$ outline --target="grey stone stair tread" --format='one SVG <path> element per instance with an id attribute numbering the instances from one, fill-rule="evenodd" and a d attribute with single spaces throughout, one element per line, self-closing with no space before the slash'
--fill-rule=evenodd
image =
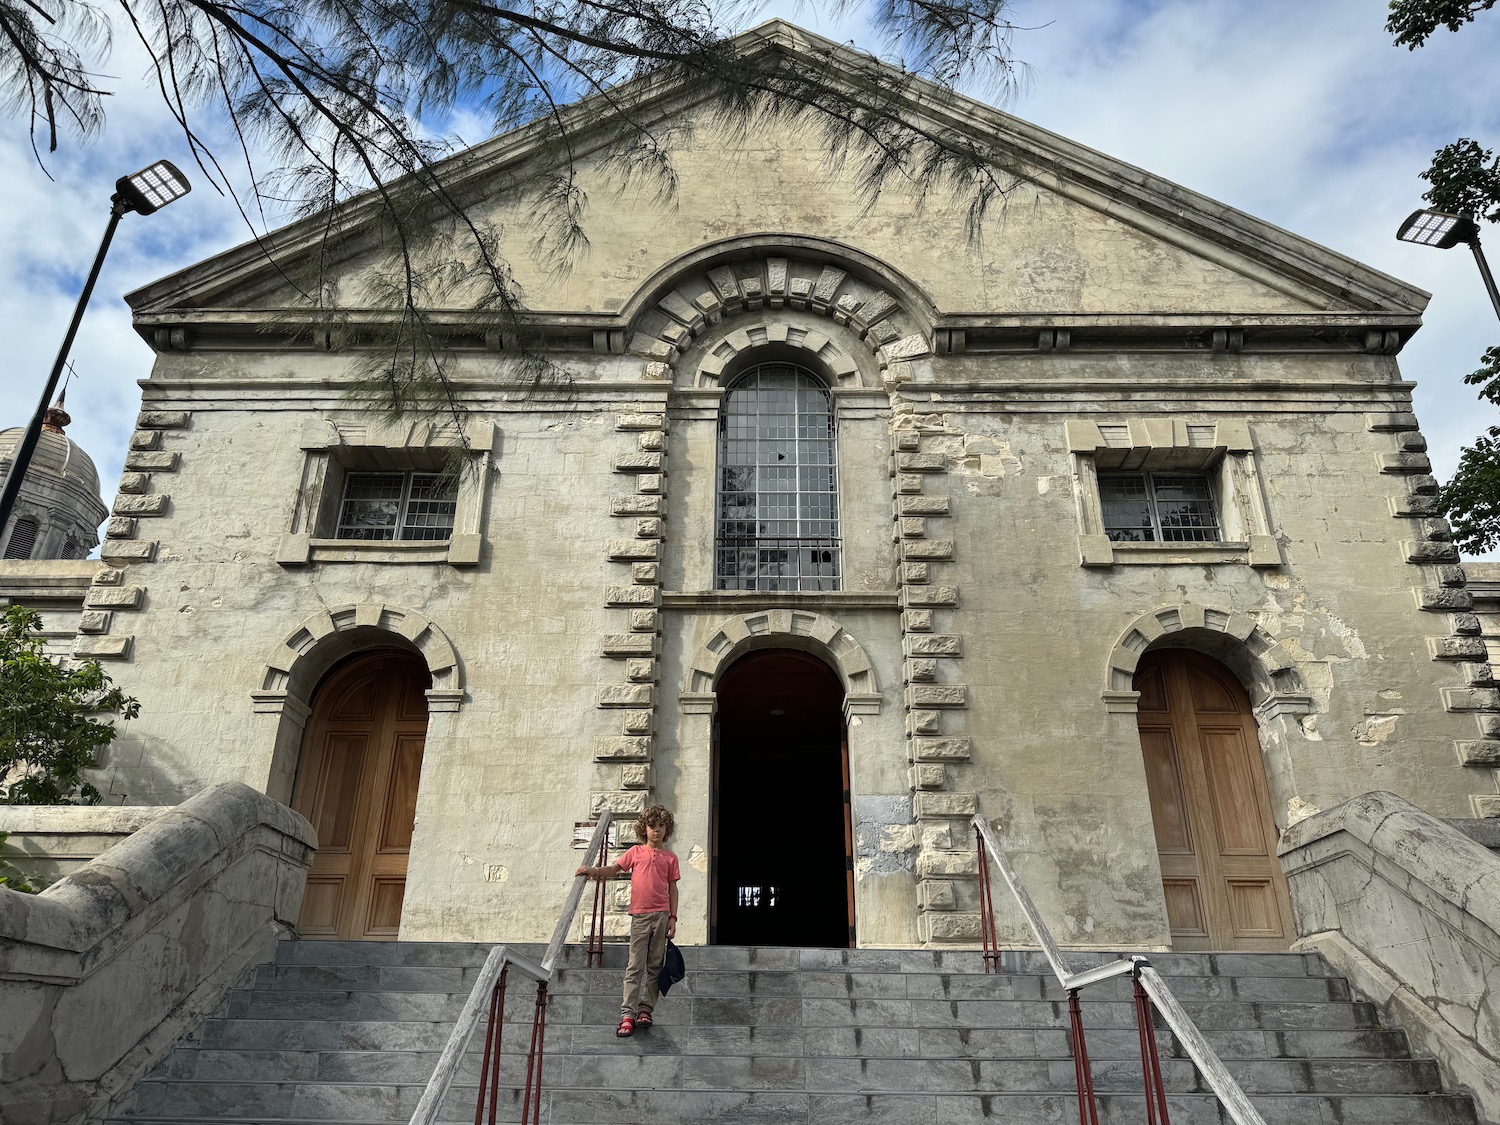
<path id="1" fill-rule="evenodd" d="M 821 998 L 789 997 L 687 997 L 663 1000 L 663 1019 L 676 1024 L 801 1024 L 805 1026 L 1020 1027 L 1049 1026 L 1065 1018 L 1062 1000 Z M 468 993 L 442 993 L 281 989 L 233 992 L 222 1010 L 229 1018 L 448 1021 L 456 1019 Z M 1356 1001 L 1184 1000 L 1182 1005 L 1202 1028 L 1341 1026 L 1376 1026 L 1372 1008 Z M 618 1000 L 610 993 L 553 996 L 548 1007 L 548 1023 L 610 1023 L 618 1015 Z M 1124 999 L 1102 999 L 1085 1002 L 1085 1027 L 1134 1026 L 1134 1004 Z M 530 1018 L 527 1004 L 507 1004 L 506 1021 L 513 1024 Z"/>
<path id="2" fill-rule="evenodd" d="M 659 1025 L 626 1042 L 614 1038 L 624 947 L 610 946 L 603 971 L 585 969 L 582 948 L 568 948 L 550 992 L 543 1119 L 548 1125 L 667 1125 L 800 1122 L 804 1125 L 994 1125 L 995 1118 L 1025 1125 L 1072 1125 L 1077 1112 L 1063 992 L 1038 952 L 1006 951 L 998 973 L 985 974 L 978 952 L 685 947 L 689 976 L 658 1008 Z M 283 942 L 271 964 L 261 967 L 135 1091 L 135 1107 L 111 1125 L 405 1125 L 490 946 L 470 943 Z M 1272 1125 L 1476 1125 L 1471 1100 L 1442 1093 L 1435 1063 L 1411 1057 L 1405 1033 L 1380 1027 L 1374 1005 L 1352 999 L 1347 984 L 1314 954 L 1161 954 L 1152 959 Z M 1123 977 L 1085 992 L 1084 1015 L 1104 1125 L 1138 1125 L 1144 1114 L 1132 987 Z M 1171 1033 L 1157 1027 L 1172 1115 L 1177 1125 L 1220 1125 L 1220 1109 Z M 507 999 L 500 1121 L 515 1123 L 534 993 L 531 980 L 520 979 Z M 455 1122 L 471 1122 L 482 1053 L 482 1028 L 465 1057 L 443 1113 Z M 1068 954 L 1078 969 L 1115 959 L 1097 952 Z M 512 946 L 535 959 L 541 946 Z"/>
<path id="3" fill-rule="evenodd" d="M 984 974 L 980 951 L 792 949 L 761 947 L 681 946 L 688 971 L 745 970 L 892 972 L 964 972 Z M 384 965 L 477 966 L 483 963 L 492 945 L 470 943 L 341 942 L 299 941 L 280 943 L 275 965 Z M 1335 976 L 1330 967 L 1314 954 L 1294 953 L 1169 953 L 1150 955 L 1151 962 L 1163 976 Z M 1000 966 L 1003 973 L 1050 974 L 1049 967 L 1039 950 L 1002 951 Z M 1090 968 L 1127 955 L 1113 952 L 1066 951 L 1065 955 L 1074 970 Z M 559 962 L 562 970 L 584 969 L 585 956 L 581 946 L 568 946 Z M 626 953 L 624 945 L 607 945 L 605 968 L 623 969 Z M 510 942 L 509 947 L 536 960 L 543 952 L 542 945 Z"/>
<path id="4" fill-rule="evenodd" d="M 543 1120 L 550 1124 L 609 1125 L 635 1121 L 661 1124 L 732 1120 L 801 1121 L 832 1125 L 844 1122 L 966 1122 L 1023 1121 L 1027 1125 L 1076 1121 L 1076 1099 L 1072 1092 L 956 1093 L 861 1093 L 716 1090 L 624 1091 L 555 1087 L 543 1092 Z M 1474 1125 L 1476 1118 L 1470 1100 L 1452 1095 L 1267 1094 L 1256 1097 L 1256 1106 L 1270 1125 Z M 406 1098 L 386 1099 L 385 1113 L 358 1112 L 361 1090 L 344 1087 L 329 1102 L 346 1111 L 334 1117 L 309 1113 L 241 1112 L 232 1117 L 208 1117 L 213 1111 L 195 1109 L 185 1114 L 152 1112 L 124 1119 L 139 1125 L 154 1121 L 179 1123 L 204 1118 L 215 1121 L 354 1123 L 389 1125 L 406 1120 L 417 1096 L 409 1087 Z M 1171 1120 L 1187 1125 L 1220 1121 L 1217 1101 L 1211 1094 L 1173 1093 L 1167 1097 Z M 1099 1094 L 1102 1121 L 1139 1123 L 1144 1105 L 1141 1094 Z M 444 1121 L 472 1121 L 476 1090 L 459 1088 L 444 1107 Z M 519 1089 L 503 1085 L 498 1118 L 509 1125 L 518 1119 Z M 315 1108 L 304 1101 L 302 1111 Z"/>
<path id="5" fill-rule="evenodd" d="M 1024 1058 L 864 1058 L 676 1053 L 587 1056 L 548 1055 L 544 1063 L 547 1087 L 595 1085 L 621 1089 L 690 1089 L 697 1088 L 776 1089 L 869 1092 L 1065 1091 L 1072 1082 L 1073 1062 L 1067 1055 Z M 288 1082 L 392 1085 L 425 1084 L 437 1060 L 433 1052 L 202 1052 L 154 1082 Z M 1435 1064 L 1427 1060 L 1339 1060 L 1270 1059 L 1229 1061 L 1229 1068 L 1248 1093 L 1429 1093 L 1440 1084 Z M 1139 1060 L 1095 1059 L 1093 1069 L 1098 1089 L 1125 1092 L 1141 1087 Z M 1162 1061 L 1167 1090 L 1189 1092 L 1203 1089 L 1190 1060 L 1171 1058 Z M 472 1053 L 461 1062 L 455 1081 L 461 1085 L 477 1084 L 482 1058 Z"/>
<path id="6" fill-rule="evenodd" d="M 937 1028 L 823 1028 L 810 1038 L 800 1027 L 756 1028 L 752 1024 L 676 1027 L 664 1022 L 647 1034 L 622 1042 L 615 1037 L 613 1025 L 548 1025 L 546 1050 L 550 1053 L 594 1053 L 604 1050 L 728 1052 L 900 1057 L 933 1054 L 949 1057 L 1060 1054 L 1066 1051 L 1067 1033 L 1065 1027 L 1001 1029 Z M 452 1027 L 447 1022 L 235 1020 L 213 1019 L 185 1049 L 282 1050 L 440 1051 Z M 1224 1058 L 1402 1058 L 1410 1056 L 1405 1032 L 1379 1028 L 1337 1030 L 1207 1030 L 1211 1043 Z M 1090 1030 L 1087 1043 L 1094 1058 L 1135 1057 L 1139 1049 L 1134 1027 Z M 529 1023 L 507 1024 L 505 1051 L 524 1049 L 529 1040 Z M 1166 1057 L 1179 1049 L 1167 1029 L 1157 1028 L 1158 1047 Z M 476 1035 L 471 1051 L 480 1051 L 481 1036 Z"/>

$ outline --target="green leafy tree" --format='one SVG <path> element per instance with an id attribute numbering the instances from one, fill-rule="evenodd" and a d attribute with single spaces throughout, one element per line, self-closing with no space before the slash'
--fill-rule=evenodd
<path id="1" fill-rule="evenodd" d="M 34 805 L 99 803 L 100 791 L 84 777 L 98 752 L 115 737 L 114 719 L 131 720 L 139 715 L 139 703 L 116 688 L 96 661 L 68 666 L 47 657 L 38 613 L 24 607 L 12 605 L 0 619 L 0 803 Z"/>
<path id="2" fill-rule="evenodd" d="M 1440 25 L 1454 32 L 1475 19 L 1477 15 L 1494 7 L 1498 0 L 1390 0 L 1386 30 L 1393 35 L 1397 46 L 1405 45 L 1412 50 L 1423 45 Z"/>
<path id="3" fill-rule="evenodd" d="M 1475 555 L 1500 547 L 1500 426 L 1492 426 L 1471 445 L 1463 447 L 1454 476 L 1438 490 L 1438 504 L 1453 525 L 1455 540 L 1462 551 Z M 1432 186 L 1421 197 L 1435 209 L 1492 223 L 1500 222 L 1500 157 L 1471 138 L 1462 138 L 1435 153 L 1431 166 L 1420 176 Z M 1500 0 L 1391 0 L 1386 28 L 1396 43 L 1414 51 L 1441 26 L 1456 32 Z M 1479 398 L 1500 407 L 1500 346 L 1486 350 L 1481 367 L 1465 377 L 1466 384 L 1479 386 Z"/>
<path id="4" fill-rule="evenodd" d="M 103 128 L 113 84 L 104 77 L 111 38 L 133 38 L 150 57 L 149 75 L 207 180 L 231 195 L 253 226 L 300 217 L 318 232 L 321 249 L 282 267 L 300 295 L 284 319 L 348 341 L 359 379 L 356 402 L 392 415 L 463 415 L 463 402 L 446 375 L 446 335 L 433 312 L 461 310 L 506 335 L 512 379 L 561 378 L 531 341 L 510 266 L 497 252 L 499 232 L 477 215 L 450 124 L 459 116 L 495 134 L 525 125 L 541 151 L 525 173 L 497 168 L 509 191 L 530 201 L 536 252 L 552 268 L 564 270 L 585 245 L 588 198 L 578 175 L 581 161 L 604 162 L 621 186 L 671 202 L 673 128 L 619 90 L 628 79 L 649 78 L 648 90 L 686 84 L 729 131 L 767 122 L 819 132 L 831 155 L 853 162 L 871 199 L 894 180 L 965 193 L 975 219 L 1010 186 L 999 147 L 945 126 L 912 81 L 920 76 L 946 87 L 977 74 L 1005 86 L 1013 79 L 1009 0 L 887 0 L 860 8 L 884 50 L 910 68 L 903 77 L 844 53 L 810 67 L 777 47 L 743 50 L 730 33 L 749 8 L 732 0 L 550 0 L 505 4 L 467 0 L 0 0 L 0 107 L 28 118 L 37 159 L 69 138 L 88 138 Z M 329 267 L 348 249 L 368 250 L 372 220 L 390 264 L 356 308 L 340 307 Z M 855 7 L 846 0 L 822 0 L 825 11 Z"/>

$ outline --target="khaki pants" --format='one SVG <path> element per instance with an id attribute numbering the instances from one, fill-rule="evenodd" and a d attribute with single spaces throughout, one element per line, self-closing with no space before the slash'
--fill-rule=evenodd
<path id="1" fill-rule="evenodd" d="M 628 965 L 626 970 L 621 1011 L 623 1016 L 634 1018 L 639 1010 L 653 1010 L 659 995 L 659 975 L 665 960 L 669 913 L 665 911 L 631 916 Z"/>

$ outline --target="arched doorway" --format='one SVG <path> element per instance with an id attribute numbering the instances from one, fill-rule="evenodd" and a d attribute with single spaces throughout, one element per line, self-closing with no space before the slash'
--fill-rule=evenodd
<path id="1" fill-rule="evenodd" d="M 310 870 L 297 929 L 303 938 L 394 940 L 398 933 L 428 715 L 425 694 L 431 677 L 420 656 L 395 649 L 350 658 L 330 672 L 315 691 L 293 792 L 292 806 L 310 821 L 318 835 L 318 850 Z"/>
<path id="2" fill-rule="evenodd" d="M 1223 664 L 1196 652 L 1166 649 L 1142 656 L 1133 682 L 1140 694 L 1138 722 L 1173 948 L 1179 950 L 1276 950 L 1288 948 L 1294 936 L 1288 890 L 1276 852 L 1278 838 L 1250 703 L 1242 686 Z"/>
<path id="3" fill-rule="evenodd" d="M 842 714 L 844 686 L 824 662 L 795 650 L 766 650 L 743 657 L 720 676 L 715 734 L 711 939 L 715 944 L 850 947 L 854 940 L 852 849 L 847 745 Z"/>

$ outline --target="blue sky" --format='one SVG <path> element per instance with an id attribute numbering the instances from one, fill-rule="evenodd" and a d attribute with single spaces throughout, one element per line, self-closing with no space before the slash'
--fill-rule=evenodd
<path id="1" fill-rule="evenodd" d="M 1255 5 L 1225 0 L 1077 0 L 1065 5 L 1018 0 L 1015 53 L 1029 68 L 1019 93 L 998 104 L 1021 117 L 1312 239 L 1433 293 L 1425 326 L 1400 357 L 1405 377 L 1417 381 L 1416 406 L 1440 478 L 1452 472 L 1461 445 L 1499 419 L 1460 382 L 1500 333 L 1467 250 L 1441 252 L 1394 242 L 1395 227 L 1420 201 L 1422 172 L 1435 149 L 1461 135 L 1500 148 L 1500 11 L 1488 13 L 1458 35 L 1441 31 L 1417 53 L 1393 47 L 1383 30 L 1385 6 L 1377 0 L 1273 0 Z M 22 123 L 0 120 L 0 316 L 11 359 L 0 368 L 0 425 L 22 425 L 33 409 L 103 226 L 114 178 L 165 156 L 194 179 L 195 193 L 154 217 L 126 217 L 72 355 L 79 376 L 69 393 L 73 435 L 96 459 L 110 500 L 152 353 L 131 330 L 123 292 L 245 240 L 247 232 L 232 203 L 206 186 L 144 74 L 143 60 L 122 40 L 106 71 L 119 76 L 106 133 L 84 146 L 69 140 L 45 162 L 53 181 L 36 165 Z M 803 4 L 754 8 L 747 23 L 779 15 L 866 50 L 880 50 L 853 4 L 837 19 Z M 1500 267 L 1500 231 L 1484 230 Z M 993 102 L 994 91 L 970 91 Z"/>

